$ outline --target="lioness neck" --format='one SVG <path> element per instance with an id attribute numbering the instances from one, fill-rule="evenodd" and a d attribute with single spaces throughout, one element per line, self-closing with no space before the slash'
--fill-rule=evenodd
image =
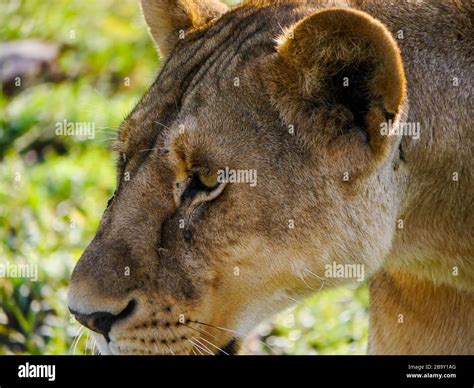
<path id="1" fill-rule="evenodd" d="M 415 272 L 423 272 L 421 268 L 429 263 L 437 268 L 435 278 L 441 275 L 448 283 L 452 283 L 452 272 L 458 270 L 464 274 L 456 279 L 456 285 L 470 290 L 474 282 L 474 274 L 468 265 L 474 255 L 472 242 L 474 226 L 472 214 L 474 193 L 473 166 L 472 96 L 471 92 L 474 70 L 472 61 L 474 44 L 472 31 L 473 7 L 468 1 L 448 2 L 397 2 L 396 7 L 386 1 L 374 1 L 356 0 L 351 2 L 351 6 L 362 10 L 381 20 L 398 40 L 406 70 L 409 106 L 407 128 L 419 128 L 419 138 L 413 133 L 404 135 L 401 146 L 404 160 L 400 182 L 405 199 L 399 216 L 404 225 L 395 238 L 392 259 L 395 265 L 411 264 Z M 423 247 L 422 253 L 417 247 Z"/>

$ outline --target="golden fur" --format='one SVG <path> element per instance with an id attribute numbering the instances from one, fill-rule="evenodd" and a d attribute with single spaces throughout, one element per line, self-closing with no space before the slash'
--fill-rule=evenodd
<path id="1" fill-rule="evenodd" d="M 69 306 L 81 322 L 99 332 L 99 347 L 103 353 L 176 354 L 230 352 L 256 323 L 320 288 L 344 285 L 351 278 L 328 276 L 324 270 L 333 264 L 362 266 L 370 280 L 371 311 L 369 352 L 379 354 L 473 354 L 474 291 L 472 83 L 473 67 L 472 4 L 468 1 L 439 2 L 339 1 L 324 2 L 291 0 L 247 2 L 230 10 L 215 0 L 142 0 L 142 9 L 151 34 L 165 60 L 159 76 L 122 125 L 115 146 L 119 156 L 117 192 L 102 218 L 99 230 L 75 268 L 70 284 Z M 216 175 L 225 168 L 258 172 L 258 184 L 216 182 Z M 420 124 L 420 138 L 381 130 L 389 121 L 395 131 L 405 123 Z"/>

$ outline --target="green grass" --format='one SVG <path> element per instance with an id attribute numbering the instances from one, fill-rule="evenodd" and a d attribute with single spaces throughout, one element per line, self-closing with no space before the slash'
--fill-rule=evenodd
<path id="1" fill-rule="evenodd" d="M 368 313 L 368 295 L 367 288 L 364 284 L 356 288 L 354 287 L 324 290 L 285 312 L 279 314 L 271 321 L 260 325 L 256 330 L 257 334 L 264 339 L 266 345 L 254 340 L 249 341 L 248 348 L 254 352 L 273 354 L 365 354 L 367 345 Z"/>
<path id="2" fill-rule="evenodd" d="M 138 0 L 104 0 L 100 1 L 60 0 L 51 3 L 37 0 L 0 3 L 0 12 L 3 16 L 0 31 L 2 40 L 37 39 L 60 43 L 63 47 L 58 66 L 66 79 L 60 83 L 38 83 L 11 97 L 0 96 L 0 237 L 0 263 L 24 263 L 38 266 L 39 276 L 37 281 L 0 277 L 0 354 L 67 354 L 71 352 L 73 340 L 80 326 L 70 318 L 66 304 L 67 284 L 74 265 L 93 236 L 108 198 L 114 190 L 115 176 L 113 155 L 106 149 L 114 130 L 154 78 L 159 62 L 138 9 Z M 269 346 L 278 354 L 364 354 L 366 345 L 368 306 L 366 285 L 356 288 L 325 290 L 290 310 L 261 325 L 247 345 L 247 352 L 270 353 Z M 98 131 L 95 139 L 59 138 L 63 148 L 61 152 L 48 144 L 39 151 L 33 145 L 37 139 L 58 140 L 54 135 L 55 123 L 62 120 L 94 122 Z M 76 354 L 86 353 L 86 335 L 78 343 Z M 130 78 L 131 85 L 126 87 L 125 78 Z M 262 339 L 268 345 L 263 345 L 255 337 Z M 72 29 L 76 39 L 70 39 Z"/>
<path id="3" fill-rule="evenodd" d="M 2 302 L 0 312 L 0 354 L 12 352 L 35 354 L 62 354 L 68 351 L 74 334 L 74 325 L 67 311 L 66 298 L 67 284 L 74 264 L 93 235 L 108 197 L 114 185 L 113 162 L 108 151 L 92 147 L 86 150 L 79 147 L 61 156 L 49 152 L 43 163 L 35 163 L 15 154 L 8 155 L 2 163 L 0 174 L 0 239 L 3 243 L 1 250 L 2 263 L 5 259 L 11 263 L 26 263 L 38 266 L 39 280 L 0 278 L 0 298 Z"/>

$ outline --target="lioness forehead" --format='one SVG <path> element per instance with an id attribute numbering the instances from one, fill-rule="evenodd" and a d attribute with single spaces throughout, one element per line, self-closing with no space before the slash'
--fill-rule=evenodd
<path id="1" fill-rule="evenodd" d="M 285 29 L 308 12 L 307 8 L 301 9 L 295 4 L 282 3 L 276 7 L 238 7 L 199 29 L 192 30 L 180 39 L 169 57 L 165 62 L 156 80 L 122 124 L 115 148 L 121 151 L 134 146 L 129 144 L 130 138 L 144 136 L 149 139 L 154 140 L 149 134 L 169 130 L 184 123 L 175 123 L 178 116 L 185 117 L 193 114 L 201 108 L 214 105 L 219 106 L 224 103 L 230 106 L 242 103 L 242 95 L 239 91 L 240 76 L 246 67 L 251 67 L 256 58 L 272 54 L 275 50 L 276 40 L 285 33 Z"/>

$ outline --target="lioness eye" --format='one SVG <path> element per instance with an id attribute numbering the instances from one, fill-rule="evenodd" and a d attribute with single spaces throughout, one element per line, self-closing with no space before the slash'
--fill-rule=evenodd
<path id="1" fill-rule="evenodd" d="M 197 177 L 202 184 L 203 185 L 208 189 L 212 189 L 216 188 L 219 183 L 217 178 L 217 174 L 206 175 L 206 174 L 199 173 L 198 172 Z"/>
<path id="2" fill-rule="evenodd" d="M 181 201 L 190 200 L 192 204 L 199 202 L 209 201 L 217 197 L 222 191 L 225 185 L 225 184 L 219 182 L 217 178 L 217 174 L 209 175 L 204 174 L 200 173 L 194 173 L 191 177 L 190 182 L 181 197 Z"/>

